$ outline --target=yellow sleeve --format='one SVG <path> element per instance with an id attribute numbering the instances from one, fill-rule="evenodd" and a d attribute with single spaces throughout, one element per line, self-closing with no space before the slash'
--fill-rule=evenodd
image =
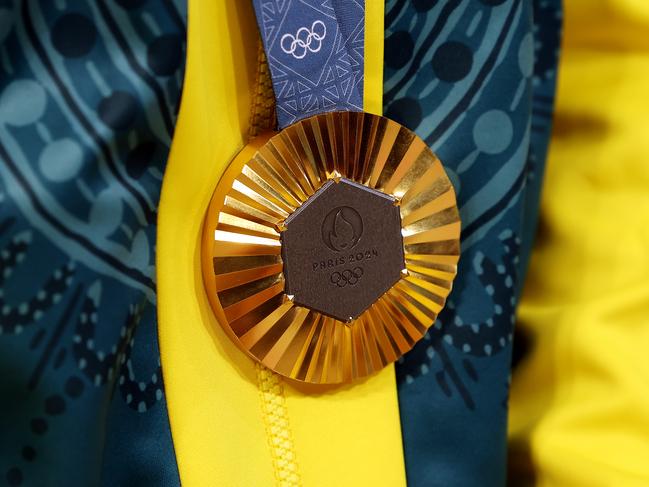
<path id="1" fill-rule="evenodd" d="M 510 433 L 513 469 L 527 456 L 530 478 L 535 470 L 538 486 L 649 486 L 649 61 L 649 3 L 643 0 L 571 0 L 565 3 L 565 31 L 554 133 L 542 201 L 540 232 L 532 259 L 519 316 L 524 335 L 530 335 L 531 353 L 514 374 L 511 393 Z"/>

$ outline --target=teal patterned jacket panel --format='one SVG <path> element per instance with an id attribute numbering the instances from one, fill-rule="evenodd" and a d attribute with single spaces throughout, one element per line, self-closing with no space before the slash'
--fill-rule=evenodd
<path id="1" fill-rule="evenodd" d="M 455 187 L 462 221 L 461 250 L 458 274 L 446 306 L 429 332 L 396 366 L 407 478 L 410 486 L 500 486 L 505 484 L 507 404 L 516 308 L 535 231 L 540 190 L 551 124 L 561 21 L 560 0 L 389 0 L 386 5 L 384 105 L 386 115 L 417 132 L 440 157 Z"/>
<path id="2" fill-rule="evenodd" d="M 179 485 L 179 481 L 169 428 L 157 343 L 154 258 L 157 207 L 162 177 L 173 132 L 184 69 L 186 10 L 185 2 L 166 0 L 0 0 L 0 373 L 0 484 L 46 486 L 133 485 Z"/>

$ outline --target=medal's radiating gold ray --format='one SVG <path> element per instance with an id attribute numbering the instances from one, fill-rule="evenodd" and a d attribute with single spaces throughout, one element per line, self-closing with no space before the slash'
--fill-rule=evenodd
<path id="1" fill-rule="evenodd" d="M 280 275 L 282 271 L 282 263 L 265 266 L 261 266 L 253 268 L 219 274 L 216 287 L 217 292 L 241 286 L 241 285 L 256 281 L 263 278 L 275 275 Z"/>
<path id="2" fill-rule="evenodd" d="M 251 347 L 257 343 L 271 328 L 293 308 L 293 304 L 289 302 L 281 305 L 257 324 L 250 329 L 244 334 L 240 338 L 242 344 L 247 347 Z"/>
<path id="3" fill-rule="evenodd" d="M 413 210 L 413 209 L 402 201 L 400 210 L 402 214 L 408 213 L 406 217 L 402 217 L 402 224 L 404 227 L 428 217 L 430 215 L 449 208 L 454 208 L 456 204 L 454 192 L 449 188 L 447 191 L 429 201 L 425 202 L 419 207 Z"/>
<path id="4" fill-rule="evenodd" d="M 386 294 L 376 302 L 373 308 L 376 310 L 376 320 L 384 327 L 386 334 L 391 340 L 392 344 L 397 348 L 399 356 L 411 348 L 413 342 L 410 341 L 409 334 L 404 330 L 405 321 L 400 325 L 395 314 L 393 309 L 390 309 L 389 296 Z"/>
<path id="5" fill-rule="evenodd" d="M 271 183 L 271 181 L 265 179 L 256 172 L 251 166 L 245 165 L 242 169 L 241 173 L 237 178 L 241 183 L 251 188 L 257 193 L 264 196 L 290 214 L 296 209 L 298 205 L 286 200 L 282 193 L 274 188 Z"/>
<path id="6" fill-rule="evenodd" d="M 268 367 L 291 379 L 313 383 L 348 383 L 371 374 L 397 359 L 423 337 L 444 305 L 457 271 L 460 225 L 454 190 L 439 160 L 416 135 L 393 121 L 366 113 L 334 112 L 303 120 L 274 135 L 263 135 L 253 144 L 258 151 L 249 151 L 234 160 L 215 193 L 204 225 L 203 248 L 204 276 L 210 302 L 221 323 L 243 350 Z M 353 322 L 345 323 L 298 305 L 285 292 L 279 235 L 284 221 L 329 180 L 342 177 L 375 188 L 399 200 L 406 270 L 401 279 Z"/>
<path id="7" fill-rule="evenodd" d="M 444 273 L 423 268 L 417 268 L 413 266 L 407 266 L 409 274 L 406 280 L 410 278 L 414 281 L 441 288 L 438 290 L 436 289 L 433 291 L 443 293 L 442 289 L 446 290 L 450 290 L 452 286 L 451 282 L 449 280 L 449 273 Z M 417 269 L 424 271 L 418 273 Z"/>
<path id="8" fill-rule="evenodd" d="M 239 217 L 261 224 L 266 224 L 272 227 L 277 222 L 283 219 L 268 214 L 268 213 L 263 210 L 259 210 L 228 195 L 226 198 L 221 214 L 228 214 Z"/>
<path id="9" fill-rule="evenodd" d="M 234 181 L 233 189 L 227 198 L 233 200 L 259 211 L 261 213 L 265 216 L 264 220 L 271 221 L 278 219 L 285 219 L 290 214 L 281 208 L 265 198 L 260 194 L 245 186 L 238 181 Z"/>
<path id="10" fill-rule="evenodd" d="M 216 229 L 221 231 L 254 236 L 279 240 L 279 234 L 275 229 L 274 224 L 272 227 L 268 222 L 260 223 L 250 218 L 246 218 L 243 215 L 239 216 L 234 215 L 223 212 L 219 216 Z"/>
<path id="11" fill-rule="evenodd" d="M 423 152 L 429 153 L 428 148 L 422 140 L 416 137 L 409 137 L 404 138 L 404 147 L 407 147 L 404 153 L 396 153 L 392 156 L 395 160 L 387 164 L 377 183 L 377 189 L 378 189 L 388 194 L 392 194 L 400 198 L 405 191 L 401 191 L 399 195 L 395 191 L 396 187 L 402 180 Z M 426 160 L 421 163 L 425 164 Z"/>
<path id="12" fill-rule="evenodd" d="M 404 236 L 427 232 L 440 227 L 453 224 L 459 222 L 459 215 L 456 207 L 452 206 L 428 215 L 410 224 L 403 224 L 402 233 Z"/>

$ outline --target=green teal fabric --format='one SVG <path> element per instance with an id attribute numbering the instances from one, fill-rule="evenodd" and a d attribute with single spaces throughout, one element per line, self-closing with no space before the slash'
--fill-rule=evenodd
<path id="1" fill-rule="evenodd" d="M 174 125 L 184 67 L 186 5 L 169 0 L 0 0 L 0 485 L 64 486 L 119 485 L 179 485 L 165 402 L 156 333 L 154 252 L 157 201 Z"/>
<path id="2" fill-rule="evenodd" d="M 388 0 L 386 7 L 384 98 L 385 114 L 418 133 L 440 157 L 455 187 L 462 220 L 461 253 L 458 274 L 447 304 L 427 336 L 397 363 L 398 390 L 408 484 L 412 486 L 496 486 L 505 485 L 507 404 L 516 306 L 523 280 L 536 225 L 539 195 L 551 125 L 562 7 L 559 0 Z"/>

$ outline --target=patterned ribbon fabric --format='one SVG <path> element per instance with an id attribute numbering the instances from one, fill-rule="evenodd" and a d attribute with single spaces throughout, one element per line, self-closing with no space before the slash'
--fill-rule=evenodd
<path id="1" fill-rule="evenodd" d="M 457 191 L 463 227 L 459 272 L 446 308 L 426 337 L 397 363 L 398 388 L 408 484 L 412 486 L 505 486 L 507 404 L 515 312 L 535 229 L 539 195 L 551 124 L 561 17 L 559 0 L 411 0 L 389 0 L 386 6 L 384 101 L 386 115 L 412 129 L 430 145 L 444 163 Z"/>
<path id="2" fill-rule="evenodd" d="M 10 485 L 175 485 L 179 483 L 165 404 L 156 331 L 154 252 L 157 202 L 175 120 L 184 66 L 186 10 L 181 1 L 0 0 L 0 383 L 0 483 Z"/>
<path id="3" fill-rule="evenodd" d="M 273 82 L 279 126 L 283 128 L 301 119 L 323 112 L 341 110 L 362 111 L 363 105 L 364 0 L 253 0 L 257 18 Z"/>

